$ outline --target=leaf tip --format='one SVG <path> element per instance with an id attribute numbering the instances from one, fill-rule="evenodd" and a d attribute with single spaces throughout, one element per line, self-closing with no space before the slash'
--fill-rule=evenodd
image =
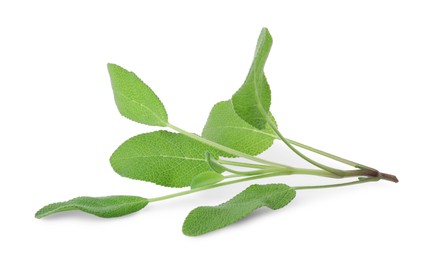
<path id="1" fill-rule="evenodd" d="M 262 34 L 270 34 L 268 28 L 267 27 L 263 27 L 261 31 Z"/>
<path id="2" fill-rule="evenodd" d="M 35 214 L 34 217 L 38 219 L 40 219 L 52 214 L 52 208 L 55 208 L 55 206 L 61 203 L 52 203 L 47 205 L 46 205 L 38 210 Z"/>
<path id="3" fill-rule="evenodd" d="M 111 82 L 113 85 L 113 81 L 115 78 L 117 73 L 128 72 L 127 70 L 120 66 L 116 64 L 112 63 L 107 63 L 107 67 L 109 76 L 110 76 Z"/>
<path id="4" fill-rule="evenodd" d="M 201 227 L 200 223 L 197 223 L 196 219 L 197 219 L 195 215 L 196 215 L 197 210 L 199 214 L 200 209 L 205 207 L 197 207 L 191 211 L 185 219 L 182 226 L 182 233 L 187 236 L 194 237 L 207 233 L 201 229 Z"/>
<path id="5" fill-rule="evenodd" d="M 112 63 L 107 63 L 107 68 L 110 73 L 113 71 L 111 70 L 113 70 L 120 67 L 119 65 Z"/>
<path id="6" fill-rule="evenodd" d="M 272 41 L 272 37 L 267 27 L 263 27 L 260 34 L 261 37 L 264 37 L 271 41 Z"/>
<path id="7" fill-rule="evenodd" d="M 44 216 L 40 213 L 40 210 L 36 212 L 34 216 L 35 218 L 40 219 Z"/>

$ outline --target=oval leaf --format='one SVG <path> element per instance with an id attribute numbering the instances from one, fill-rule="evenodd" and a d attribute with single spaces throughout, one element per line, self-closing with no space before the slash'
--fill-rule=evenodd
<path id="1" fill-rule="evenodd" d="M 228 100 L 217 103 L 212 109 L 202 133 L 202 136 L 207 139 L 231 148 L 251 155 L 258 155 L 270 147 L 277 136 L 267 124 L 264 129 L 260 130 L 252 126 L 240 118 L 235 112 L 232 105 L 232 101 Z M 219 155 L 226 156 L 225 154 L 221 154 Z"/>
<path id="2" fill-rule="evenodd" d="M 96 197 L 78 197 L 67 201 L 50 204 L 40 209 L 35 215 L 36 218 L 42 218 L 55 213 L 73 210 L 78 210 L 104 218 L 109 218 L 123 216 L 138 211 L 143 208 L 148 204 L 148 199 L 136 196 L 124 196 L 120 195 L 118 196 Z"/>
<path id="3" fill-rule="evenodd" d="M 139 78 L 132 72 L 126 70 L 118 65 L 112 64 L 108 64 L 108 69 L 110 76 L 116 104 L 120 113 L 127 118 L 140 123 L 156 126 L 165 126 L 168 121 L 168 117 L 164 106 L 160 100 L 152 90 Z"/>
<path id="4" fill-rule="evenodd" d="M 265 206 L 271 209 L 275 210 L 283 207 L 293 200 L 296 193 L 294 189 L 284 184 L 268 184 L 266 185 L 252 185 L 228 201 L 217 206 L 211 206 L 199 207 L 191 211 L 183 223 L 183 234 L 190 236 L 197 236 L 222 228 L 238 221 L 251 213 L 257 209 Z"/>
<path id="5" fill-rule="evenodd" d="M 197 175 L 193 178 L 191 184 L 191 188 L 193 189 L 209 185 L 217 183 L 223 180 L 224 180 L 224 178 L 221 174 L 211 171 L 206 171 L 208 172 L 204 172 Z"/>
<path id="6" fill-rule="evenodd" d="M 113 154 L 110 159 L 110 163 L 115 171 L 122 176 L 134 179 L 152 182 L 163 186 L 172 187 L 185 187 L 190 185 L 193 178 L 198 174 L 205 171 L 211 170 L 204 157 L 205 151 L 215 151 L 212 147 L 208 146 L 183 135 L 165 131 L 154 131 L 156 132 L 147 133 L 136 136 L 129 139 L 120 146 Z"/>
<path id="7" fill-rule="evenodd" d="M 235 112 L 244 120 L 253 126 L 259 129 L 264 129 L 266 125 L 266 118 L 262 112 L 268 113 L 269 111 L 271 100 L 271 94 L 269 86 L 263 71 L 265 63 L 270 51 L 272 43 L 272 38 L 267 28 L 263 28 L 259 37 L 256 48 L 254 59 L 245 81 L 238 91 L 233 95 L 232 99 Z"/>

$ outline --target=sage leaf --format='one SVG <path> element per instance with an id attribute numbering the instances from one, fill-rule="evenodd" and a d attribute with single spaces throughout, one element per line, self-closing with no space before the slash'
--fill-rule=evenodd
<path id="1" fill-rule="evenodd" d="M 210 113 L 205 126 L 202 132 L 202 137 L 231 148 L 251 155 L 258 155 L 270 147 L 277 136 L 267 124 L 264 129 L 260 130 L 247 123 L 236 114 L 233 108 L 232 102 L 230 100 L 217 103 L 212 109 Z M 220 155 L 225 156 L 225 154 L 221 154 Z"/>
<path id="2" fill-rule="evenodd" d="M 191 188 L 193 189 L 209 185 L 217 183 L 223 180 L 224 180 L 224 178 L 221 174 L 211 171 L 206 171 L 195 176 L 192 180 L 191 184 Z"/>
<path id="3" fill-rule="evenodd" d="M 272 43 L 272 38 L 267 28 L 263 28 L 259 37 L 257 44 L 254 58 L 248 74 L 245 81 L 238 91 L 232 96 L 232 100 L 235 112 L 244 120 L 253 126 L 259 129 L 264 129 L 267 121 L 263 113 L 268 113 L 269 111 L 271 100 L 271 95 L 270 88 L 263 71 L 265 63 L 270 51 Z"/>
<path id="4" fill-rule="evenodd" d="M 78 197 L 68 201 L 55 203 L 47 205 L 36 212 L 35 217 L 39 219 L 55 213 L 74 210 L 78 210 L 104 218 L 109 218 L 123 216 L 140 210 L 148 204 L 148 199 L 136 196 L 131 196 L 117 195 L 119 196 L 95 197 Z"/>
<path id="5" fill-rule="evenodd" d="M 148 181 L 160 185 L 170 187 L 185 187 L 190 185 L 193 178 L 200 173 L 211 170 L 204 157 L 205 151 L 216 151 L 211 147 L 181 134 L 161 130 L 136 136 L 129 139 L 122 144 L 118 148 L 112 155 L 110 159 L 111 166 L 119 175 L 133 179 Z"/>
<path id="6" fill-rule="evenodd" d="M 165 126 L 168 121 L 168 116 L 163 104 L 153 91 L 138 77 L 134 73 L 114 64 L 108 64 L 108 69 L 114 94 L 115 102 L 120 113 L 127 118 L 140 123 L 156 126 Z"/>
<path id="7" fill-rule="evenodd" d="M 274 210 L 281 208 L 290 203 L 296 194 L 295 190 L 287 185 L 283 184 L 275 184 L 259 185 L 255 184 L 250 186 L 246 189 L 228 201 L 217 206 L 205 206 L 199 207 L 191 211 L 186 218 L 183 224 L 183 234 L 190 236 L 197 236 L 225 227 L 238 221 L 251 213 L 255 210 L 264 206 Z"/>

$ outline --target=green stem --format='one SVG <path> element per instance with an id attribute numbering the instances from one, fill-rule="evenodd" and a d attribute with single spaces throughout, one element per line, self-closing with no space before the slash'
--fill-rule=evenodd
<path id="1" fill-rule="evenodd" d="M 309 186 L 303 186 L 291 187 L 297 190 L 318 189 L 326 188 L 330 188 L 346 186 L 359 184 L 369 182 L 375 182 L 380 180 L 382 178 L 378 177 L 374 177 L 370 178 L 363 178 L 357 181 L 348 182 L 344 183 L 335 184 L 327 185 Z"/>
<path id="2" fill-rule="evenodd" d="M 285 168 L 271 168 L 258 170 L 252 171 L 238 171 L 230 169 L 225 167 L 225 169 L 229 172 L 239 175 L 248 176 L 252 175 L 263 174 L 271 172 L 280 172 L 287 171 L 287 169 Z"/>
<path id="3" fill-rule="evenodd" d="M 266 117 L 268 123 L 273 130 L 288 147 L 295 153 L 303 159 L 315 166 L 338 176 L 345 176 L 345 172 L 341 170 L 330 167 L 315 161 L 302 153 L 298 150 L 285 139 L 282 134 L 277 128 L 268 116 L 267 114 L 263 115 Z"/>
<path id="4" fill-rule="evenodd" d="M 230 148 L 206 139 L 200 136 L 186 131 L 167 122 L 166 126 L 182 134 L 200 142 L 208 145 L 218 149 L 227 153 L 248 159 L 252 161 L 274 166 L 290 168 L 289 166 L 273 162 L 263 159 L 256 157 L 250 155 Z"/>
<path id="5" fill-rule="evenodd" d="M 359 176 L 377 177 L 394 182 L 398 182 L 396 176 L 381 173 L 371 168 L 367 167 L 364 169 L 353 171 L 344 171 L 336 169 L 331 168 L 314 161 L 305 156 L 292 146 L 282 135 L 267 115 L 268 122 L 273 129 L 288 146 L 300 156 L 314 165 L 322 169 L 328 173 L 306 169 L 305 169 L 309 174 L 327 177 L 336 178 Z M 259 163 L 264 164 L 262 168 L 267 167 L 267 169 L 272 166 L 275 166 L 279 168 L 284 168 L 288 170 L 299 169 L 289 166 L 273 162 L 263 159 L 256 157 L 250 155 L 230 148 L 219 144 L 201 137 L 197 135 L 193 134 L 175 126 L 168 123 L 167 122 L 166 126 L 182 134 L 200 142 L 216 148 L 227 153 L 231 154 L 251 160 Z M 241 164 L 244 166 L 251 166 L 255 167 L 258 165 L 254 164 L 236 163 L 239 167 Z M 262 106 L 260 106 L 263 112 Z"/>
<path id="6" fill-rule="evenodd" d="M 325 152 L 302 144 L 285 138 L 280 132 L 275 125 L 267 112 L 264 108 L 262 104 L 257 85 L 257 79 L 256 77 L 257 73 L 257 69 L 254 65 L 254 83 L 255 97 L 257 104 L 259 110 L 262 115 L 270 126 L 281 140 L 294 152 L 299 156 L 308 162 L 317 167 L 335 174 L 341 176 L 341 177 L 345 176 L 345 171 L 333 168 L 322 164 L 313 160 L 302 153 L 290 144 L 294 142 L 298 146 L 322 155 L 335 160 L 342 162 L 355 167 L 373 172 L 378 173 L 378 171 L 370 167 L 353 162 L 331 154 Z"/>
<path id="7" fill-rule="evenodd" d="M 158 197 L 148 199 L 149 203 L 165 200 L 193 193 L 201 191 L 215 188 L 237 183 L 248 181 L 265 178 L 272 177 L 287 175 L 293 174 L 290 172 L 279 172 L 277 173 L 271 173 L 263 175 L 258 175 L 250 177 L 242 178 L 230 181 L 215 184 L 201 187 L 193 189 L 180 192 Z M 356 181 L 344 183 L 328 185 L 312 186 L 302 186 L 292 187 L 297 190 L 328 188 L 346 186 L 351 185 L 374 181 L 377 181 L 381 179 L 380 177 L 375 177 L 373 178 L 366 178 Z M 234 178 L 234 175 L 231 175 L 227 178 Z"/>
<path id="8" fill-rule="evenodd" d="M 327 171 L 316 169 L 296 168 L 292 167 L 285 170 L 291 169 L 290 170 L 296 172 L 294 173 L 303 174 L 314 175 L 318 176 L 334 178 L 341 178 L 341 176 L 336 175 Z M 240 162 L 218 159 L 220 160 L 216 160 L 221 164 L 250 168 L 267 169 L 278 169 L 271 166 L 254 164 Z M 354 172 L 352 174 L 348 173 L 345 177 L 349 177 L 360 176 L 363 174 L 355 174 Z M 232 169 L 230 171 L 235 173 Z"/>
<path id="9" fill-rule="evenodd" d="M 278 172 L 285 171 L 293 169 L 292 167 L 287 168 L 289 167 L 268 166 L 268 167 L 257 170 L 247 171 L 238 171 L 230 168 L 223 165 L 217 160 L 214 157 L 210 156 L 211 157 L 206 156 L 206 160 L 212 165 L 214 165 L 222 169 L 217 169 L 216 171 L 223 169 L 223 171 L 230 172 L 239 175 L 249 176 L 254 175 L 267 173 L 274 172 Z"/>
<path id="10" fill-rule="evenodd" d="M 240 178 L 245 176 L 234 174 L 230 174 L 232 175 L 226 175 L 225 174 L 224 179 L 235 178 Z"/>
<path id="11" fill-rule="evenodd" d="M 289 167 L 291 168 L 284 168 L 293 172 L 293 174 L 305 174 L 318 176 L 325 177 L 336 178 L 365 176 L 370 177 L 379 177 L 384 180 L 391 181 L 397 183 L 398 181 L 397 177 L 393 175 L 388 174 L 379 172 L 375 170 L 364 169 L 354 170 L 350 170 L 344 171 L 344 176 L 337 175 L 328 171 L 319 169 L 312 169 Z M 216 161 L 221 164 L 251 168 L 266 169 L 270 170 L 271 169 L 284 169 L 282 168 L 276 168 L 272 166 L 254 164 L 232 161 L 220 159 Z"/>
<path id="12" fill-rule="evenodd" d="M 295 168 L 291 171 L 293 171 L 293 174 L 301 174 L 319 176 L 323 177 L 338 178 L 342 178 L 342 177 L 329 172 L 324 170 L 318 169 L 313 169 L 299 168 Z M 353 176 L 348 176 L 351 177 Z"/>
<path id="13" fill-rule="evenodd" d="M 255 89 L 258 108 L 262 115 L 265 119 L 268 124 L 284 143 L 295 153 L 303 159 L 315 166 L 322 169 L 341 177 L 345 176 L 345 172 L 341 170 L 337 169 L 327 166 L 315 161 L 302 153 L 299 151 L 292 145 L 288 142 L 286 140 L 273 122 L 269 115 L 262 105 L 258 92 L 258 89 L 255 85 Z"/>
<path id="14" fill-rule="evenodd" d="M 237 166 L 249 168 L 264 169 L 268 168 L 272 168 L 272 166 L 265 165 L 259 164 L 254 164 L 241 162 L 233 161 L 218 159 L 217 161 L 222 164 L 230 165 L 233 166 Z"/>
<path id="15" fill-rule="evenodd" d="M 225 182 L 215 184 L 201 187 L 172 194 L 148 199 L 149 203 L 168 199 L 193 193 L 200 191 L 214 188 L 228 185 L 241 182 L 247 181 L 264 178 L 271 177 L 286 175 L 288 174 L 286 173 L 271 173 L 269 174 L 252 176 L 252 177 L 243 178 Z"/>
<path id="16" fill-rule="evenodd" d="M 296 174 L 311 175 L 324 177 L 337 178 L 342 178 L 327 171 L 319 169 L 296 168 L 280 168 L 274 167 L 272 168 L 265 169 L 253 171 L 237 171 L 226 168 L 225 169 L 229 172 L 239 175 L 248 176 L 261 174 L 272 173 L 284 172 L 291 175 Z M 345 176 L 348 177 L 363 176 L 360 174 L 353 173 L 352 175 Z"/>
<path id="17" fill-rule="evenodd" d="M 278 136 L 278 137 L 281 141 L 285 140 L 287 142 L 294 145 L 321 155 L 326 157 L 340 162 L 353 167 L 361 169 L 365 169 L 369 170 L 374 171 L 375 169 L 353 161 L 334 155 L 318 149 L 312 147 L 293 140 L 287 138 L 283 138 L 283 140 Z"/>
<path id="18" fill-rule="evenodd" d="M 340 178 L 347 177 L 364 176 L 368 176 L 369 178 L 378 177 L 381 179 L 397 183 L 399 179 L 395 176 L 390 174 L 382 173 L 377 170 L 367 166 L 359 164 L 347 160 L 345 161 L 350 163 L 348 164 L 355 167 L 359 170 L 348 170 L 344 171 L 342 170 L 336 169 L 326 166 L 314 161 L 307 157 L 303 157 L 303 155 L 291 145 L 289 143 L 287 139 L 285 139 L 280 133 L 278 134 L 284 143 L 288 145 L 291 149 L 304 159 L 316 166 L 327 171 L 332 173 L 340 177 Z M 334 157 L 340 159 L 337 161 L 346 160 L 339 157 Z M 278 133 L 277 128 L 274 128 L 275 132 Z M 272 122 L 269 122 L 270 126 Z"/>

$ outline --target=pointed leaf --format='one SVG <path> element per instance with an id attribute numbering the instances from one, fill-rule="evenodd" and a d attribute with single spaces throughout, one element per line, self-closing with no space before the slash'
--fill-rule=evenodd
<path id="1" fill-rule="evenodd" d="M 36 218 L 42 218 L 55 213 L 73 210 L 78 210 L 104 218 L 109 218 L 123 216 L 138 211 L 143 208 L 148 204 L 148 199 L 136 196 L 124 196 L 120 195 L 118 196 L 96 197 L 78 197 L 67 201 L 50 204 L 40 209 L 35 215 Z"/>
<path id="2" fill-rule="evenodd" d="M 165 126 L 168 121 L 168 117 L 164 106 L 160 100 L 152 90 L 139 78 L 132 72 L 126 70 L 118 65 L 112 64 L 108 64 L 108 69 L 110 76 L 116 104 L 120 113 L 124 116 L 134 121 L 148 125 L 161 126 Z"/>
<path id="3" fill-rule="evenodd" d="M 234 111 L 231 101 L 229 100 L 217 103 L 212 109 L 202 133 L 202 136 L 207 139 L 231 148 L 251 155 L 258 155 L 270 147 L 277 136 L 267 124 L 264 129 L 260 130 L 252 126 L 240 118 Z M 225 154 L 221 154 L 220 155 L 225 156 Z"/>
<path id="4" fill-rule="evenodd" d="M 157 131 L 139 135 L 131 138 L 124 142 L 113 154 L 110 159 L 110 163 L 115 171 L 122 176 L 134 179 L 152 182 L 163 186 L 172 187 L 185 187 L 190 185 L 193 178 L 198 174 L 205 171 L 211 170 L 204 157 L 206 151 L 214 151 L 213 148 L 181 134 L 164 131 Z"/>
<path id="5" fill-rule="evenodd" d="M 205 154 L 205 159 L 209 166 L 214 172 L 218 173 L 222 173 L 226 171 L 226 168 L 222 165 L 218 163 L 212 154 L 208 151 L 206 151 Z"/>
<path id="6" fill-rule="evenodd" d="M 268 113 L 269 111 L 271 100 L 271 94 L 270 89 L 263 71 L 265 63 L 270 51 L 272 43 L 272 38 L 267 28 L 263 28 L 259 37 L 256 48 L 254 59 L 245 81 L 239 90 L 233 95 L 232 99 L 235 112 L 244 120 L 253 126 L 259 129 L 265 128 L 266 124 L 266 119 L 262 112 Z"/>
<path id="7" fill-rule="evenodd" d="M 217 183 L 223 180 L 224 180 L 224 178 L 221 174 L 211 171 L 206 171 L 195 176 L 192 180 L 191 184 L 191 188 L 193 189 L 209 185 Z"/>
<path id="8" fill-rule="evenodd" d="M 209 206 L 199 207 L 191 211 L 184 221 L 183 228 L 183 234 L 190 236 L 197 236 L 219 229 L 236 222 L 248 215 L 257 209 L 265 206 L 274 210 L 281 208 L 288 204 L 294 198 L 296 193 L 294 189 L 284 184 L 269 184 L 265 185 L 252 185 L 228 201 L 217 206 Z"/>

